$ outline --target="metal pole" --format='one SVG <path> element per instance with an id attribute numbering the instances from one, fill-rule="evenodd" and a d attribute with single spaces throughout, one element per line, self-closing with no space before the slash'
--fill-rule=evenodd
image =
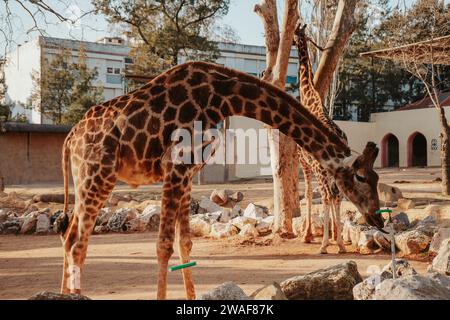
<path id="1" fill-rule="evenodd" d="M 391 243 L 391 253 L 392 263 L 393 275 L 393 279 L 396 279 L 396 256 L 395 242 L 394 229 L 394 225 L 391 217 L 391 213 L 389 213 L 389 223 L 391 227 L 390 229 Z"/>

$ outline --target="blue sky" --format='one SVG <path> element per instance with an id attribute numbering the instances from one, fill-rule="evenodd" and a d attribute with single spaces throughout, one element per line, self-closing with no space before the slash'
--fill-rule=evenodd
<path id="1" fill-rule="evenodd" d="M 254 5 L 261 2 L 259 0 L 232 0 L 230 10 L 228 15 L 222 21 L 233 28 L 239 38 L 239 42 L 247 44 L 264 45 L 263 28 L 260 19 L 253 11 Z M 109 34 L 114 33 L 114 26 L 109 26 L 104 18 L 92 15 L 82 20 L 82 28 L 70 28 L 66 23 L 58 23 L 55 19 L 51 19 L 51 23 L 46 29 L 47 35 L 58 37 L 70 37 L 75 39 L 93 41 Z M 32 25 L 31 19 L 19 8 L 15 8 L 14 12 L 20 13 L 15 20 L 14 41 L 13 48 L 16 44 L 20 44 L 37 36 L 37 32 L 26 33 Z M 81 10 L 87 10 L 91 7 L 89 0 L 79 0 L 78 4 L 85 4 Z M 391 4 L 394 5 L 405 1 L 407 5 L 415 1 L 413 0 L 391 0 Z M 60 11 L 70 14 L 72 9 L 60 8 Z M 281 12 L 283 0 L 277 0 Z M 0 48 L 4 47 L 4 42 L 2 38 L 0 41 Z M 446 0 L 445 3 L 450 3 L 450 0 Z M 0 10 L 5 10 L 1 6 Z"/>

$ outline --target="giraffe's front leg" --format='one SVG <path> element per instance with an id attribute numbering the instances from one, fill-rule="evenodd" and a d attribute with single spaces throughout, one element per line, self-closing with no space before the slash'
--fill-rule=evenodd
<path id="1" fill-rule="evenodd" d="M 328 199 L 324 199 L 323 208 L 323 218 L 324 216 L 323 225 L 323 233 L 322 244 L 320 249 L 320 253 L 325 254 L 327 253 L 327 248 L 329 244 L 329 233 L 330 217 L 329 213 L 330 209 L 330 204 Z"/>
<path id="2" fill-rule="evenodd" d="M 175 165 L 169 164 L 166 170 L 163 187 L 162 203 L 159 233 L 157 244 L 158 274 L 157 291 L 157 299 L 161 300 L 166 299 L 167 283 L 168 262 L 173 253 L 173 246 L 175 231 L 176 219 L 182 218 L 179 222 L 181 228 L 185 229 L 186 219 L 180 216 L 181 208 L 184 211 L 189 210 L 189 205 L 182 205 L 185 192 L 189 191 L 188 182 L 186 176 L 186 167 L 182 165 Z M 190 278 L 189 272 L 183 272 L 185 281 L 192 282 Z M 186 241 L 186 235 L 184 234 L 180 241 Z M 188 251 L 181 251 L 182 259 L 184 254 Z M 182 248 L 186 250 L 188 246 L 183 245 Z M 187 224 L 189 222 L 187 216 Z"/>
<path id="3" fill-rule="evenodd" d="M 342 224 L 340 218 L 340 203 L 341 205 L 340 197 L 335 197 L 333 200 L 333 206 L 334 226 L 332 226 L 336 229 L 335 233 L 336 237 L 336 242 L 338 246 L 339 250 L 338 252 L 340 253 L 344 253 L 347 251 L 343 242 L 342 229 Z"/>

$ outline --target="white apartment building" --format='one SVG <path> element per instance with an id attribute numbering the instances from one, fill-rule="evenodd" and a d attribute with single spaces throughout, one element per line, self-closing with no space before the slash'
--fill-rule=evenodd
<path id="1" fill-rule="evenodd" d="M 13 106 L 12 110 L 13 116 L 19 114 L 25 114 L 30 123 L 48 123 L 37 110 L 32 110 L 24 108 L 27 103 L 33 89 L 33 83 L 31 75 L 35 71 L 40 72 L 46 58 L 50 61 L 55 54 L 59 52 L 61 48 L 67 48 L 71 50 L 74 61 L 76 61 L 81 46 L 83 46 L 86 54 L 86 63 L 89 68 L 97 68 L 98 72 L 98 77 L 95 81 L 95 85 L 103 87 L 104 100 L 109 100 L 123 93 L 123 88 L 122 73 L 127 63 L 131 63 L 128 57 L 129 48 L 125 46 L 122 39 L 118 38 L 106 38 L 102 39 L 97 42 L 88 42 L 39 36 L 35 39 L 18 46 L 15 50 L 7 54 L 4 65 L 4 70 L 6 90 L 5 98 L 4 102 Z"/>
<path id="2" fill-rule="evenodd" d="M 95 85 L 102 87 L 105 102 L 124 93 L 125 87 L 124 75 L 126 66 L 133 63 L 128 56 L 130 49 L 122 38 L 103 38 L 96 42 L 77 41 L 73 40 L 39 36 L 35 39 L 18 46 L 17 48 L 6 55 L 2 70 L 4 74 L 6 91 L 4 103 L 13 105 L 12 112 L 13 116 L 19 114 L 25 114 L 30 123 L 48 123 L 37 110 L 32 110 L 25 108 L 33 89 L 32 75 L 33 71 L 40 72 L 44 62 L 47 58 L 50 62 L 52 58 L 62 48 L 70 49 L 74 61 L 76 61 L 79 53 L 80 47 L 83 46 L 86 56 L 86 63 L 89 68 L 98 68 L 98 77 L 95 81 Z M 260 76 L 265 67 L 265 47 L 234 44 L 219 43 L 220 57 L 216 62 L 225 66 L 243 71 L 256 76 Z M 294 49 L 291 54 L 287 79 L 288 84 L 297 82 L 298 59 Z M 181 56 L 180 62 L 185 61 Z"/>

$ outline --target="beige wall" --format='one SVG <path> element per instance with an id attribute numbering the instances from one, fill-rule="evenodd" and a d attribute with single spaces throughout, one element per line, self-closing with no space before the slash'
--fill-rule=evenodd
<path id="1" fill-rule="evenodd" d="M 8 132 L 0 134 L 0 173 L 5 177 L 5 185 L 18 184 L 44 183 L 49 182 L 62 182 L 61 161 L 61 150 L 66 134 L 58 133 L 25 133 Z"/>
<path id="2" fill-rule="evenodd" d="M 407 167 L 408 143 L 408 138 L 416 132 L 422 133 L 425 137 L 427 141 L 427 162 L 428 166 L 440 166 L 440 127 L 437 109 L 431 108 L 425 109 L 409 110 L 372 114 L 371 120 L 375 125 L 374 141 L 381 145 L 382 140 L 387 134 L 391 133 L 395 135 L 399 141 L 399 161 L 400 167 Z M 438 143 L 437 151 L 431 149 L 431 139 L 436 139 Z M 381 152 L 376 163 L 377 166 L 381 166 Z M 449 116 L 450 108 L 446 108 L 447 117 Z"/>
<path id="3" fill-rule="evenodd" d="M 390 133 L 395 135 L 399 141 L 399 167 L 408 167 L 408 153 L 409 151 L 408 140 L 414 133 L 419 132 L 424 135 L 427 141 L 427 166 L 440 166 L 440 153 L 439 149 L 440 143 L 440 128 L 438 120 L 438 113 L 434 108 L 428 109 L 424 109 L 378 113 L 372 114 L 371 122 L 335 121 L 338 125 L 347 135 L 350 147 L 357 152 L 361 152 L 368 141 L 373 141 L 379 146 L 380 152 L 375 164 L 376 167 L 382 167 L 382 142 L 384 137 Z M 261 164 L 239 164 L 230 166 L 230 179 L 248 178 L 260 176 Z M 245 130 L 252 128 L 263 128 L 264 124 L 262 122 L 244 117 L 235 116 L 230 118 L 229 129 L 241 128 Z M 431 145 L 432 139 L 436 139 L 438 144 L 437 150 L 432 150 Z M 450 108 L 445 108 L 447 116 L 450 117 Z"/>

